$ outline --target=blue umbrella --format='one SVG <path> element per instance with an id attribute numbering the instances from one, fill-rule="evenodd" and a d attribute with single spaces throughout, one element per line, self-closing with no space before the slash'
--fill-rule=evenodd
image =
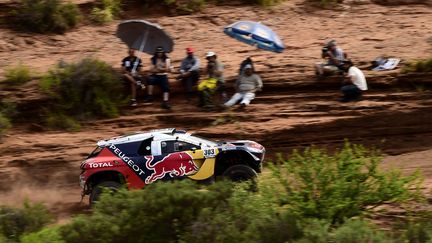
<path id="1" fill-rule="evenodd" d="M 273 30 L 259 22 L 247 21 L 238 21 L 224 28 L 224 33 L 238 40 L 250 45 L 255 45 L 259 48 L 264 50 L 276 52 L 282 52 L 285 48 L 285 46 L 278 36 Z"/>

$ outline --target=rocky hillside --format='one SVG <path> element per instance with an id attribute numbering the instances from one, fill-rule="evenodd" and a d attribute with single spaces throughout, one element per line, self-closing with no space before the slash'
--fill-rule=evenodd
<path id="1" fill-rule="evenodd" d="M 299 0 L 293 0 L 271 8 L 263 8 L 243 6 L 210 6 L 201 13 L 188 16 L 165 17 L 154 14 L 144 16 L 136 10 L 126 13 L 131 18 L 146 19 L 160 24 L 176 39 L 175 51 L 171 55 L 177 67 L 184 54 L 184 48 L 192 45 L 203 60 L 206 51 L 215 51 L 220 59 L 225 64 L 228 86 L 232 86 L 239 63 L 247 56 L 251 56 L 264 81 L 264 89 L 245 111 L 230 110 L 221 112 L 206 112 L 183 100 L 180 84 L 171 78 L 174 93 L 172 98 L 173 110 L 169 112 L 159 109 L 159 104 L 141 105 L 134 109 L 124 106 L 124 115 L 115 119 L 91 121 L 85 123 L 79 132 L 50 131 L 41 126 L 40 108 L 44 103 L 44 97 L 38 89 L 38 81 L 34 80 L 20 87 L 10 87 L 0 84 L 0 98 L 9 98 L 18 103 L 18 109 L 24 114 L 8 133 L 0 147 L 0 190 L 4 192 L 1 201 L 7 203 L 17 203 L 31 192 L 33 198 L 47 202 L 53 202 L 53 208 L 61 212 L 66 208 L 66 214 L 79 209 L 80 190 L 78 186 L 79 164 L 86 154 L 92 150 L 97 140 L 134 131 L 168 127 L 184 128 L 215 139 L 244 138 L 258 141 L 267 147 L 270 156 L 276 152 L 286 152 L 294 148 L 312 145 L 339 147 L 345 138 L 354 142 L 377 147 L 392 155 L 423 150 L 432 149 L 432 98 L 430 74 L 401 75 L 398 70 L 387 72 L 366 71 L 370 90 L 366 93 L 363 101 L 348 104 L 338 102 L 340 76 L 317 81 L 313 74 L 313 63 L 319 60 L 322 43 L 333 37 L 357 64 L 363 68 L 376 57 L 382 55 L 398 57 L 404 61 L 428 57 L 431 53 L 432 24 L 432 8 L 422 5 L 383 6 L 364 1 L 353 1 L 335 10 L 323 10 L 312 7 Z M 46 35 L 17 33 L 4 27 L 0 28 L 0 77 L 5 67 L 20 62 L 31 67 L 36 72 L 44 72 L 60 60 L 71 61 L 79 60 L 85 56 L 94 56 L 118 67 L 122 57 L 126 55 L 126 48 L 115 36 L 117 21 L 105 26 L 82 25 L 63 35 Z M 260 21 L 272 27 L 281 37 L 287 45 L 287 50 L 281 54 L 265 52 L 240 43 L 221 33 L 224 26 L 235 21 L 244 19 Z M 416 166 L 428 175 L 432 174 L 431 164 L 420 160 Z M 409 170 L 418 162 L 399 163 L 392 157 L 388 162 Z M 149 56 L 141 55 L 147 61 Z M 430 182 L 432 177 L 428 177 L 426 182 Z"/>

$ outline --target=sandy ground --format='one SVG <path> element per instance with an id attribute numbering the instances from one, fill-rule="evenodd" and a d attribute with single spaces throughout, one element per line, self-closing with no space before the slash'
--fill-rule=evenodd
<path id="1" fill-rule="evenodd" d="M 431 81 L 431 76 L 398 76 L 398 70 L 381 73 L 366 71 L 370 88 L 363 101 L 343 105 L 337 101 L 340 82 L 338 78 L 316 81 L 311 67 L 319 58 L 322 43 L 334 37 L 352 59 L 363 67 L 376 57 L 382 55 L 399 57 L 404 61 L 428 57 L 431 53 L 432 23 L 432 8 L 422 5 L 384 7 L 364 1 L 360 4 L 344 5 L 338 10 L 320 10 L 310 7 L 299 0 L 294 0 L 273 8 L 263 9 L 241 6 L 209 7 L 202 13 L 189 16 L 165 17 L 150 16 L 144 17 L 137 11 L 128 12 L 131 18 L 142 18 L 159 23 L 172 35 L 176 43 L 175 51 L 171 55 L 175 66 L 179 65 L 185 47 L 190 46 L 196 48 L 198 57 L 203 57 L 206 51 L 215 51 L 225 65 L 230 95 L 238 64 L 247 56 L 252 56 L 258 70 L 264 81 L 264 89 L 245 111 L 230 110 L 221 112 L 206 112 L 185 101 L 178 83 L 171 81 L 174 93 L 172 97 L 173 110 L 169 112 L 160 109 L 158 103 L 149 106 L 140 104 L 136 109 L 124 108 L 124 114 L 120 118 L 86 122 L 79 132 L 48 131 L 41 127 L 42 116 L 38 113 L 42 98 L 36 79 L 18 88 L 0 85 L 0 98 L 12 99 L 18 103 L 18 108 L 26 114 L 8 133 L 0 147 L 0 204 L 17 205 L 27 198 L 47 203 L 61 220 L 86 208 L 86 201 L 80 205 L 80 189 L 78 185 L 79 165 L 98 140 L 134 131 L 168 127 L 183 128 L 214 139 L 247 139 L 259 141 L 268 149 L 269 159 L 275 152 L 288 152 L 295 148 L 314 145 L 332 148 L 340 147 L 346 137 L 356 143 L 379 148 L 387 155 L 382 166 L 396 167 L 408 173 L 419 168 L 425 176 L 425 191 L 432 187 L 432 92 L 427 89 Z M 115 36 L 115 30 L 119 20 L 105 26 L 95 26 L 83 25 L 63 35 L 40 35 L 17 33 L 0 26 L 0 76 L 4 73 L 4 69 L 15 63 L 21 62 L 31 67 L 34 72 L 41 73 L 49 69 L 60 60 L 75 61 L 87 56 L 94 56 L 118 67 L 119 62 L 126 52 L 126 48 Z M 264 52 L 240 43 L 224 35 L 221 31 L 225 25 L 241 19 L 261 21 L 274 29 L 286 43 L 288 49 L 282 54 Z M 142 55 L 145 60 L 150 56 Z"/>

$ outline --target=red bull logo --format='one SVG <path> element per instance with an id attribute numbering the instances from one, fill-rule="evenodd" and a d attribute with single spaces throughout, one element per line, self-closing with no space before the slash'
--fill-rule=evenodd
<path id="1" fill-rule="evenodd" d="M 153 163 L 154 157 L 146 157 L 147 160 L 145 164 L 148 170 L 153 170 L 153 172 L 150 176 L 145 179 L 145 183 L 148 184 L 152 183 L 158 180 L 164 178 L 168 174 L 172 177 L 179 177 L 192 174 L 198 170 L 197 166 L 194 164 L 193 159 L 190 155 L 184 152 L 178 152 L 180 153 L 175 153 L 167 155 L 161 160 Z"/>

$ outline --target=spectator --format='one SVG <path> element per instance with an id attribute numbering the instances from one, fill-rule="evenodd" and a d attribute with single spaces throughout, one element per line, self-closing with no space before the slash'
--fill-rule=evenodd
<path id="1" fill-rule="evenodd" d="M 217 60 L 217 56 L 216 53 L 212 52 L 208 52 L 206 56 L 209 65 L 207 65 L 212 67 L 212 72 L 211 74 L 213 78 L 217 79 L 217 87 L 216 92 L 220 93 L 223 100 L 225 101 L 227 96 L 225 90 L 224 70 L 224 66 L 221 62 Z M 207 73 L 210 75 L 209 71 Z"/>
<path id="2" fill-rule="evenodd" d="M 240 76 L 236 83 L 236 92 L 230 100 L 224 104 L 226 107 L 230 107 L 240 102 L 241 107 L 244 107 L 250 104 L 251 100 L 255 99 L 255 92 L 261 90 L 263 85 L 260 76 L 256 74 L 254 74 L 252 65 L 248 64 L 244 67 L 244 74 Z"/>
<path id="3" fill-rule="evenodd" d="M 331 40 L 323 47 L 322 52 L 322 58 L 327 59 L 327 63 L 317 63 L 315 66 L 316 74 L 320 76 L 331 74 L 335 73 L 341 70 L 342 64 L 343 61 L 347 59 L 347 54 L 343 52 L 343 50 L 337 46 L 337 44 L 335 40 Z"/>
<path id="4" fill-rule="evenodd" d="M 365 77 L 363 73 L 359 68 L 355 67 L 351 61 L 349 60 L 348 60 L 343 62 L 343 70 L 347 72 L 346 76 L 347 80 L 344 85 L 341 89 L 343 96 L 340 101 L 343 102 L 357 101 L 361 99 L 362 93 L 362 91 L 366 91 L 368 89 Z"/>
<path id="5" fill-rule="evenodd" d="M 180 76 L 176 79 L 180 79 L 182 82 L 186 92 L 186 97 L 188 101 L 191 99 L 193 90 L 193 86 L 195 86 L 199 80 L 200 73 L 199 75 L 200 62 L 198 58 L 194 55 L 194 53 L 193 49 L 189 47 L 190 48 L 186 48 L 186 52 L 187 56 L 182 61 L 180 69 Z"/>
<path id="6" fill-rule="evenodd" d="M 144 85 L 142 84 L 141 83 L 141 77 L 139 76 L 139 72 L 142 66 L 142 64 L 141 59 L 136 56 L 135 54 L 135 50 L 133 49 L 129 49 L 128 52 L 129 55 L 122 60 L 122 64 L 123 76 L 124 78 L 130 86 L 131 90 L 131 100 L 130 105 L 133 106 L 137 106 L 136 95 L 137 97 L 137 86 L 141 87 L 140 88 L 144 89 Z"/>
<path id="7" fill-rule="evenodd" d="M 240 65 L 239 72 L 239 76 L 243 75 L 244 73 L 244 67 L 247 65 L 251 65 L 252 67 L 253 72 L 255 72 L 255 70 L 252 59 L 250 58 L 252 57 L 247 57 L 245 60 L 244 59 Z"/>
<path id="8" fill-rule="evenodd" d="M 202 107 L 208 109 L 213 109 L 214 107 L 214 99 L 213 97 L 216 92 L 218 85 L 218 75 L 217 66 L 215 62 L 210 62 L 210 60 L 207 64 L 206 72 L 208 76 L 207 78 L 203 80 L 199 83 L 198 88 L 200 98 L 199 105 L 197 106 Z"/>
<path id="9" fill-rule="evenodd" d="M 158 47 L 154 55 L 151 59 L 152 68 L 151 69 L 151 75 L 148 81 L 148 95 L 144 102 L 153 102 L 153 86 L 156 85 L 160 86 L 163 94 L 163 101 L 161 107 L 165 109 L 171 109 L 169 102 L 169 92 L 170 90 L 168 78 L 168 74 L 171 69 L 171 63 L 169 58 L 165 52 L 162 47 Z"/>

